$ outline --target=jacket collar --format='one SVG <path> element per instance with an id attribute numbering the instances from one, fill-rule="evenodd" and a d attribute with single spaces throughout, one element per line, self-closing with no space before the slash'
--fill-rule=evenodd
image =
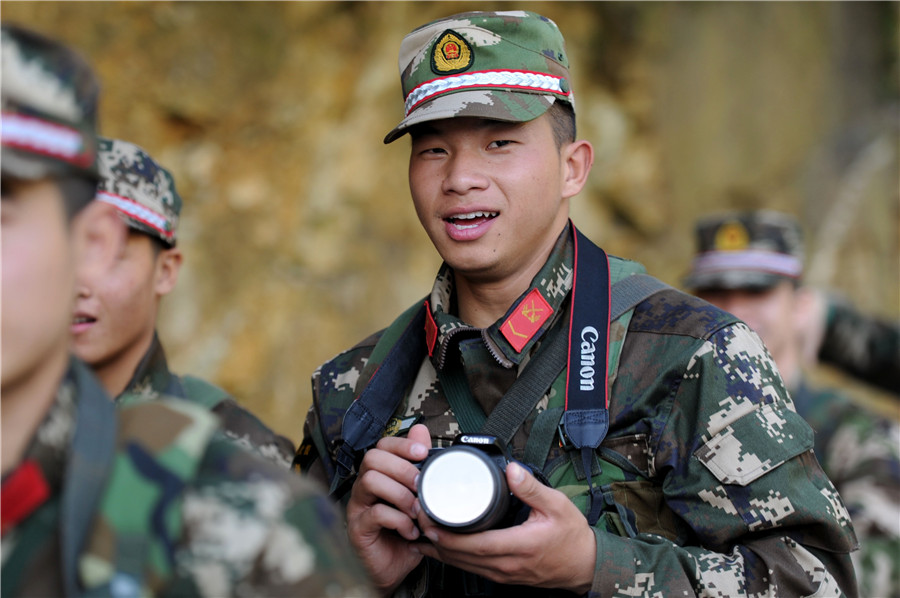
<path id="1" fill-rule="evenodd" d="M 472 336 L 480 334 L 488 349 L 501 366 L 508 368 L 519 365 L 554 323 L 565 308 L 565 301 L 572 287 L 574 252 L 571 230 L 573 224 L 569 223 L 558 238 L 548 259 L 529 286 L 502 317 L 488 328 L 480 329 L 468 325 L 457 317 L 453 269 L 444 262 L 436 278 L 429 300 L 430 316 L 426 323 L 426 337 L 437 336 L 430 352 L 435 367 L 440 371 L 446 365 L 447 357 L 453 339 L 458 336 Z"/>

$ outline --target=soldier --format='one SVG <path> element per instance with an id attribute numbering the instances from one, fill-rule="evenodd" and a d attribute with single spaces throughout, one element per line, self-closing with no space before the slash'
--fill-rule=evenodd
<path id="1" fill-rule="evenodd" d="M 129 227 L 126 247 L 105 275 L 93 280 L 82 277 L 78 282 L 72 327 L 75 354 L 92 368 L 106 390 L 119 404 L 166 395 L 186 399 L 209 408 L 221 419 L 224 434 L 288 468 L 294 455 L 293 442 L 273 432 L 222 389 L 193 376 L 178 377 L 169 371 L 165 353 L 156 332 L 157 316 L 161 299 L 175 288 L 182 261 L 182 253 L 177 244 L 178 226 L 182 203 L 171 174 L 156 162 L 142 149 L 132 143 L 100 137 L 98 200 L 113 205 Z"/>
<path id="2" fill-rule="evenodd" d="M 2 254 L 2 378 L 2 571 L 0 592 L 3 596 L 304 595 L 370 595 L 364 575 L 346 539 L 339 514 L 311 483 L 215 435 L 216 417 L 203 408 L 175 398 L 144 402 L 118 410 L 86 366 L 68 353 L 76 267 L 102 271 L 125 246 L 125 228 L 112 206 L 94 201 L 97 180 L 96 81 L 88 66 L 70 51 L 51 40 L 8 24 L 0 32 L 2 127 Z"/>
<path id="3" fill-rule="evenodd" d="M 696 227 L 698 253 L 685 282 L 698 296 L 739 317 L 757 331 L 771 353 L 788 388 L 798 413 L 808 421 L 815 432 L 815 452 L 822 467 L 837 488 L 851 515 L 861 549 L 853 554 L 858 574 L 860 594 L 864 596 L 900 596 L 900 426 L 865 409 L 835 389 L 815 389 L 804 379 L 801 340 L 814 315 L 812 292 L 800 286 L 804 251 L 799 223 L 792 217 L 778 212 L 762 210 L 714 215 L 700 220 Z"/>
<path id="4" fill-rule="evenodd" d="M 329 485 L 346 506 L 349 537 L 380 590 L 406 596 L 527 595 L 653 596 L 856 595 L 856 584 L 849 555 L 856 543 L 846 510 L 812 455 L 812 431 L 794 411 L 774 364 L 756 335 L 736 318 L 647 276 L 639 264 L 608 256 L 568 221 L 569 200 L 583 188 L 593 159 L 592 145 L 575 137 L 574 104 L 564 41 L 553 21 L 528 11 L 459 14 L 421 26 L 403 39 L 399 63 L 406 115 L 384 142 L 410 134 L 409 186 L 420 222 L 444 261 L 430 294 L 385 329 L 326 363 L 313 375 L 314 397 L 295 464 Z M 449 446 L 460 433 L 484 432 L 548 481 L 546 486 L 515 461 L 504 474 L 511 492 L 531 510 L 521 525 L 462 534 L 429 518 L 417 489 L 418 467 L 431 448 Z M 463 493 L 457 506 L 473 507 Z"/>

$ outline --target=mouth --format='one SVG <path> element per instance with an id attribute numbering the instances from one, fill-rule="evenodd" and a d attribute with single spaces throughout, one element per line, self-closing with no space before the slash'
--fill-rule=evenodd
<path id="1" fill-rule="evenodd" d="M 464 230 L 477 228 L 480 225 L 497 217 L 499 212 L 476 211 L 474 212 L 459 214 L 444 218 L 444 221 L 452 225 L 459 230 Z"/>
<path id="2" fill-rule="evenodd" d="M 72 325 L 87 324 L 96 322 L 96 318 L 91 317 L 87 316 L 75 316 L 72 321 Z"/>
<path id="3" fill-rule="evenodd" d="M 76 334 L 84 332 L 97 322 L 97 318 L 91 316 L 80 314 L 76 314 L 72 319 L 70 328 L 72 332 Z"/>

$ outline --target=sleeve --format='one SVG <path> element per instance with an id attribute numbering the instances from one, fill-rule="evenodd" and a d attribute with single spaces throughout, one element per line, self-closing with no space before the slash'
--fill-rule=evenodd
<path id="1" fill-rule="evenodd" d="M 900 597 L 900 426 L 897 422 L 885 419 L 854 405 L 850 405 L 851 411 L 843 414 L 822 458 L 823 467 L 827 470 L 848 508 L 860 543 L 860 550 L 852 554 L 859 577 L 860 594 L 864 596 Z"/>
<path id="2" fill-rule="evenodd" d="M 374 596 L 366 575 L 347 539 L 342 516 L 336 506 L 327 499 L 321 487 L 257 456 L 222 438 L 208 447 L 199 476 L 185 493 L 182 508 L 184 532 L 176 556 L 176 577 L 164 595 L 214 597 L 243 595 L 264 596 Z"/>
<path id="3" fill-rule="evenodd" d="M 683 541 L 675 542 L 647 532 L 625 538 L 597 529 L 597 566 L 591 596 L 679 595 L 730 596 L 785 595 L 856 596 L 856 583 L 849 554 L 856 544 L 847 510 L 812 453 L 812 431 L 796 413 L 773 362 L 756 335 L 741 323 L 721 328 L 699 347 L 679 369 L 684 373 L 671 389 L 672 408 L 652 439 L 651 473 L 660 485 L 666 503 L 689 530 Z"/>
<path id="4" fill-rule="evenodd" d="M 828 313 L 825 332 L 819 351 L 820 360 L 843 370 L 859 379 L 895 394 L 900 393 L 900 324 L 866 316 L 853 309 L 849 303 L 839 299 L 829 298 Z"/>

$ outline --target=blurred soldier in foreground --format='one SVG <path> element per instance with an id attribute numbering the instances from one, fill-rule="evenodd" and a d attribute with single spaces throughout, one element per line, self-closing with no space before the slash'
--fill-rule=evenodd
<path id="1" fill-rule="evenodd" d="M 856 595 L 856 583 L 849 554 L 856 544 L 846 509 L 812 454 L 812 430 L 794 411 L 774 364 L 757 336 L 735 317 L 645 275 L 641 265 L 607 255 L 569 222 L 569 202 L 584 186 L 592 164 L 593 146 L 576 138 L 571 78 L 563 38 L 553 22 L 528 11 L 459 14 L 419 27 L 402 40 L 399 63 L 406 118 L 385 137 L 388 143 L 410 133 L 409 183 L 419 220 L 444 262 L 429 296 L 411 307 L 394 324 L 329 361 L 314 374 L 314 398 L 296 461 L 302 470 L 327 483 L 346 505 L 350 539 L 381 591 L 416 596 L 627 596 Z M 526 507 L 512 526 L 461 534 L 449 523 L 468 520 L 490 477 L 446 504 L 445 525 L 439 526 L 417 483 L 430 475 L 431 456 L 420 474 L 416 466 L 432 449 L 456 442 L 496 446 L 477 431 L 492 437 L 515 458 L 498 477 Z M 454 447 L 433 453 L 438 460 Z"/>
<path id="2" fill-rule="evenodd" d="M 78 282 L 72 329 L 75 355 L 90 365 L 108 393 L 121 405 L 134 401 L 166 395 L 186 399 L 210 409 L 220 418 L 225 435 L 288 468 L 295 453 L 291 441 L 274 433 L 222 389 L 193 376 L 178 377 L 169 371 L 166 356 L 156 332 L 157 316 L 161 299 L 175 288 L 182 261 L 182 252 L 176 244 L 182 201 L 171 174 L 139 147 L 128 142 L 100 137 L 99 143 L 99 179 L 98 199 L 115 207 L 128 226 L 127 244 L 111 269 L 95 279 L 81 278 Z"/>
<path id="3" fill-rule="evenodd" d="M 802 370 L 801 339 L 814 318 L 811 293 L 800 286 L 803 258 L 803 246 L 799 223 L 792 217 L 772 211 L 756 211 L 711 216 L 697 223 L 698 254 L 684 284 L 700 297 L 739 317 L 757 331 L 771 353 L 791 393 L 797 412 L 808 421 L 816 433 L 815 452 L 826 473 L 836 486 L 850 512 L 861 548 L 854 555 L 861 596 L 900 596 L 900 425 L 869 412 L 834 389 L 813 389 L 804 378 Z"/>
<path id="4" fill-rule="evenodd" d="M 113 207 L 94 200 L 97 180 L 96 79 L 83 61 L 58 43 L 6 24 L 0 33 L 2 64 L 2 235 L 2 378 L 2 571 L 0 593 L 4 596 L 95 596 L 367 595 L 365 578 L 346 540 L 340 515 L 313 485 L 215 434 L 218 419 L 207 410 L 175 398 L 146 402 L 118 409 L 84 364 L 69 354 L 71 317 L 76 275 L 99 276 L 125 247 L 125 227 Z"/>

